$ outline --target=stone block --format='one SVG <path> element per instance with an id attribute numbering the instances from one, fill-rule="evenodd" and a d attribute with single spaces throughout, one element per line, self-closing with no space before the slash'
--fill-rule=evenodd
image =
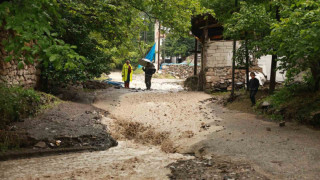
<path id="1" fill-rule="evenodd" d="M 213 56 L 216 57 L 220 57 L 221 55 L 221 53 L 214 53 Z"/>
<path id="2" fill-rule="evenodd" d="M 218 53 L 224 53 L 225 48 L 224 50 L 224 48 L 220 48 L 216 50 L 214 50 Z"/>
<path id="3" fill-rule="evenodd" d="M 212 79 L 212 77 L 210 76 L 206 76 L 206 82 L 213 82 Z"/>
<path id="4" fill-rule="evenodd" d="M 206 75 L 207 76 L 214 76 L 215 74 L 212 70 L 211 72 L 207 72 Z"/>
<path id="5" fill-rule="evenodd" d="M 207 49 L 207 53 L 210 54 L 217 53 L 215 52 L 219 49 Z"/>
<path id="6" fill-rule="evenodd" d="M 216 45 L 219 49 L 220 48 L 225 46 L 223 42 L 217 42 Z"/>
<path id="7" fill-rule="evenodd" d="M 8 71 L 6 70 L 0 70 L 0 75 L 2 76 L 6 76 L 8 73 Z"/>
<path id="8" fill-rule="evenodd" d="M 227 41 L 222 43 L 225 45 L 226 46 L 233 46 L 233 41 Z"/>

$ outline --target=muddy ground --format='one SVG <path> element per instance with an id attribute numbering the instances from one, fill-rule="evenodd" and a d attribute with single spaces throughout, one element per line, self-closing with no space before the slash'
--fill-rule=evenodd
<path id="1" fill-rule="evenodd" d="M 311 130 L 305 127 L 289 124 L 285 127 L 280 127 L 275 123 L 264 121 L 251 114 L 242 113 L 226 109 L 217 104 L 217 100 L 209 95 L 201 92 L 184 92 L 178 82 L 153 79 L 153 91 L 138 90 L 143 88 L 143 77 L 139 76 L 134 78 L 137 82 L 131 86 L 138 89 L 110 89 L 97 91 L 94 103 L 95 107 L 109 112 L 110 114 L 102 118 L 101 123 L 107 125 L 109 133 L 119 142 L 119 146 L 103 151 L 78 153 L 0 162 L 0 178 L 7 179 L 144 179 L 278 179 L 318 179 L 320 170 L 319 166 L 320 132 Z M 121 78 L 114 74 L 114 78 Z"/>
<path id="2" fill-rule="evenodd" d="M 61 102 L 61 103 L 35 117 L 25 119 L 21 122 L 18 122 L 11 125 L 12 129 L 11 133 L 18 133 L 20 137 L 19 141 L 21 146 L 19 149 L 9 151 L 1 154 L 0 159 L 3 160 L 12 158 L 16 158 L 33 155 L 40 155 L 48 153 L 74 151 L 85 149 L 96 150 L 104 150 L 117 145 L 117 143 L 109 134 L 106 130 L 107 126 L 101 123 L 102 117 L 108 116 L 108 113 L 91 105 L 68 102 Z"/>

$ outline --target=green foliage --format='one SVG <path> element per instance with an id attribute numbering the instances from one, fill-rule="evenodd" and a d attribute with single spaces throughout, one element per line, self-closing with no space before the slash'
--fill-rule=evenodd
<path id="1" fill-rule="evenodd" d="M 57 12 L 58 6 L 57 2 L 53 0 L 42 0 L 44 1 L 32 0 L 25 1 L 19 0 L 14 0 L 7 2 L 0 3 L 0 24 L 4 25 L 4 29 L 11 31 L 9 38 L 2 42 L 5 46 L 5 50 L 8 52 L 13 52 L 13 55 L 6 58 L 6 61 L 10 61 L 13 57 L 17 60 L 22 60 L 28 64 L 33 63 L 36 59 L 44 63 L 44 66 L 48 67 L 49 63 L 54 64 L 57 70 L 66 69 L 73 69 L 78 67 L 78 62 L 84 59 L 75 52 L 73 47 L 64 43 L 62 40 L 57 38 L 57 34 L 52 32 L 51 22 L 55 21 L 60 18 L 61 18 Z M 19 63 L 19 68 L 23 68 L 23 63 Z M 61 62 L 65 62 L 63 67 Z"/>
<path id="2" fill-rule="evenodd" d="M 270 28 L 274 20 L 267 11 L 264 4 L 251 4 L 243 2 L 240 7 L 240 11 L 233 13 L 231 17 L 228 19 L 224 25 L 225 29 L 224 36 L 228 38 L 239 40 L 244 39 L 252 39 L 257 41 L 270 34 Z M 244 33 L 247 32 L 247 34 Z"/>
<path id="3" fill-rule="evenodd" d="M 22 118 L 26 117 L 30 115 L 34 115 L 37 111 L 36 107 L 37 105 L 40 101 L 40 97 L 34 90 L 30 89 L 24 89 L 20 87 L 14 87 L 10 88 L 0 83 L 0 129 L 4 127 L 4 125 L 5 125 L 11 122 L 20 120 Z"/>
<path id="4" fill-rule="evenodd" d="M 194 44 L 194 38 L 189 36 L 184 37 L 182 36 L 176 36 L 176 34 L 168 34 L 165 39 L 164 44 L 161 49 L 163 50 L 165 55 L 168 56 L 172 57 L 177 56 L 181 56 L 184 58 L 192 54 L 190 51 L 192 51 L 195 49 Z"/>
<path id="5" fill-rule="evenodd" d="M 5 29 L 11 32 L 10 37 L 5 41 L 1 43 L 5 45 L 7 52 L 14 52 L 4 59 L 9 62 L 11 59 L 22 60 L 26 63 L 32 63 L 36 60 L 41 63 L 42 75 L 44 81 L 62 82 L 66 83 L 79 81 L 96 77 L 103 73 L 108 73 L 111 69 L 122 65 L 126 59 L 132 60 L 134 65 L 140 57 L 142 57 L 149 47 L 153 45 L 150 41 L 144 42 L 141 39 L 141 32 L 148 32 L 148 39 L 152 40 L 149 35 L 153 35 L 153 26 L 155 19 L 159 20 L 163 26 L 170 28 L 172 32 L 189 33 L 190 24 L 190 18 L 193 14 L 204 12 L 201 8 L 199 2 L 195 0 L 167 0 L 156 2 L 150 0 L 146 1 L 136 0 L 110 0 L 106 1 L 102 0 L 68 0 L 64 1 L 48 0 L 30 0 L 26 1 L 22 0 L 14 0 L 4 2 L 0 4 L 0 24 Z M 19 68 L 24 67 L 21 61 Z"/>
<path id="6" fill-rule="evenodd" d="M 190 30 L 191 24 L 190 18 L 194 15 L 199 14 L 206 12 L 213 12 L 206 9 L 202 6 L 198 0 L 164 0 L 160 1 L 146 0 L 129 0 L 128 3 L 131 6 L 143 12 L 145 12 L 150 19 L 158 19 L 164 27 L 166 27 L 177 34 L 188 34 Z"/>
<path id="7" fill-rule="evenodd" d="M 320 44 L 319 38 L 320 38 L 320 1 L 298 0 L 293 0 L 290 4 L 282 6 L 281 17 L 282 17 L 281 22 L 274 24 L 271 37 L 277 43 L 277 53 L 281 58 L 278 60 L 281 61 L 281 68 L 287 70 L 287 77 L 290 79 L 301 72 L 310 69 L 314 82 L 313 86 L 315 91 L 319 90 L 320 76 L 320 60 L 319 56 Z"/>
<path id="8" fill-rule="evenodd" d="M 271 32 L 271 26 L 276 20 L 272 17 L 272 13 L 268 12 L 264 3 L 250 3 L 242 2 L 240 4 L 240 8 L 239 12 L 234 12 L 230 18 L 224 21 L 226 22 L 224 26 L 225 28 L 224 37 L 232 39 L 241 40 L 241 46 L 237 49 L 236 56 L 236 60 L 240 65 L 244 65 L 244 61 L 246 58 L 246 49 L 248 49 L 248 53 L 249 57 L 253 57 L 253 56 L 258 58 L 264 55 L 273 54 L 273 45 L 270 40 L 269 36 Z"/>
<path id="9" fill-rule="evenodd" d="M 316 126 L 320 126 L 318 121 L 313 114 L 315 112 L 319 112 L 320 108 L 320 92 L 315 93 L 311 91 L 309 85 L 305 83 L 293 83 L 282 88 L 278 90 L 272 95 L 263 99 L 258 103 L 262 103 L 264 101 L 270 101 L 272 106 L 269 109 L 267 113 L 268 114 L 277 119 L 280 120 L 284 119 L 290 121 L 296 121 L 303 124 L 307 124 Z"/>

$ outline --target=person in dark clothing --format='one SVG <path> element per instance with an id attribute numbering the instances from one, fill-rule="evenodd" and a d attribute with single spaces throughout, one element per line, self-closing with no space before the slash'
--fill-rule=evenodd
<path id="1" fill-rule="evenodd" d="M 147 89 L 148 90 L 150 90 L 151 86 L 151 82 L 152 76 L 156 71 L 155 66 L 151 63 L 149 63 L 146 65 L 147 66 L 142 68 L 145 73 L 145 81 Z"/>
<path id="2" fill-rule="evenodd" d="M 249 82 L 250 100 L 251 99 L 252 105 L 253 107 L 256 103 L 255 96 L 256 95 L 260 84 L 259 85 L 259 80 L 255 78 L 255 73 L 253 72 L 250 73 L 251 78 Z"/>

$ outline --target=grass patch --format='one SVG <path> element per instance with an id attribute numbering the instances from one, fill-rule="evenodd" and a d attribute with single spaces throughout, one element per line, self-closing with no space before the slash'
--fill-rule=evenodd
<path id="1" fill-rule="evenodd" d="M 242 112 L 251 113 L 257 113 L 257 108 L 251 106 L 251 101 L 249 97 L 249 92 L 245 90 L 241 90 L 236 92 L 235 93 L 236 98 L 233 102 L 227 103 L 226 102 L 226 107 L 228 107 L 230 109 L 237 110 Z M 262 101 L 262 99 L 268 96 L 268 95 L 267 91 L 261 90 L 259 90 L 256 95 L 256 98 L 257 102 Z M 230 92 L 219 92 L 221 93 L 216 93 L 220 96 L 227 98 L 230 96 Z M 257 104 L 259 104 L 258 102 Z"/>
<path id="2" fill-rule="evenodd" d="M 6 126 L 13 122 L 16 122 L 28 117 L 37 115 L 45 110 L 53 107 L 62 102 L 62 101 L 52 95 L 41 92 L 38 92 L 32 89 L 25 89 L 21 87 L 8 87 L 3 84 L 0 84 L 0 150 L 5 151 L 9 149 L 19 148 L 21 144 L 18 136 L 15 131 L 8 131 L 4 130 Z"/>
<path id="3" fill-rule="evenodd" d="M 315 127 L 320 127 L 320 117 L 319 119 L 320 111 L 320 91 L 316 92 L 312 92 L 306 84 L 294 84 L 283 88 L 275 92 L 275 94 L 268 97 L 263 100 L 271 102 L 271 106 L 268 111 L 268 113 L 277 117 L 282 116 L 282 119 L 289 121 L 296 121 L 303 124 L 311 125 Z"/>
<path id="4" fill-rule="evenodd" d="M 320 91 L 316 92 L 312 92 L 306 84 L 301 83 L 299 84 L 294 84 L 277 89 L 273 95 L 268 94 L 267 90 L 259 90 L 256 96 L 257 102 L 256 107 L 251 107 L 251 102 L 249 96 L 249 92 L 244 91 L 240 91 L 236 92 L 236 98 L 233 102 L 229 102 L 225 103 L 226 107 L 230 109 L 236 110 L 248 113 L 252 113 L 265 116 L 269 119 L 276 121 L 280 121 L 284 120 L 313 126 L 313 127 L 320 128 Z M 271 103 L 269 107 L 265 108 L 261 107 L 263 102 Z M 228 95 L 219 93 L 213 95 L 219 96 L 228 97 Z"/>

